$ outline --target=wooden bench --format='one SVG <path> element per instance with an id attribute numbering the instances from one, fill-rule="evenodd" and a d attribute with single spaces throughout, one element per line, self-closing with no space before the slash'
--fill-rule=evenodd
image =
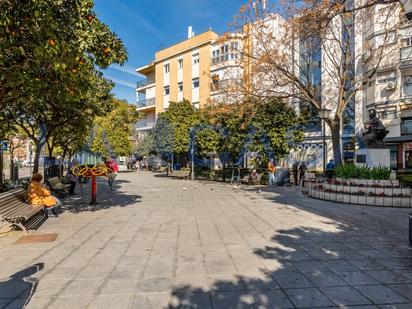
<path id="1" fill-rule="evenodd" d="M 175 178 L 186 179 L 190 177 L 191 171 L 189 170 L 174 170 L 170 175 L 169 173 L 169 177 Z"/>
<path id="2" fill-rule="evenodd" d="M 26 233 L 28 233 L 27 228 L 37 225 L 42 220 L 48 216 L 44 211 L 44 205 L 34 206 L 31 205 L 26 202 L 26 191 L 21 189 L 14 190 L 3 193 L 0 194 L 0 226 L 7 223 L 18 227 Z M 42 212 L 43 216 L 35 216 L 41 212 Z"/>
<path id="3" fill-rule="evenodd" d="M 69 184 L 63 184 L 58 177 L 54 177 L 46 180 L 46 182 L 48 185 L 52 193 L 54 193 L 61 197 L 63 197 L 65 192 L 66 192 L 67 186 L 71 185 Z"/>

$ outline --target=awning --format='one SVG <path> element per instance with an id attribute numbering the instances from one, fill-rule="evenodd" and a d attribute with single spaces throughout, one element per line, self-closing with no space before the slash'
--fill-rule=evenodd
<path id="1" fill-rule="evenodd" d="M 412 135 L 405 135 L 401 136 L 393 137 L 388 137 L 384 139 L 384 142 L 387 143 L 399 143 L 408 142 L 412 142 Z"/>

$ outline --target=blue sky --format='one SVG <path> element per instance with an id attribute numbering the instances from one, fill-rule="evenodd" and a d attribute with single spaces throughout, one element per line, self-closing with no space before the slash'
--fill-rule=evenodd
<path id="1" fill-rule="evenodd" d="M 153 59 L 155 52 L 159 49 L 180 41 L 186 38 L 188 25 L 192 25 L 197 35 L 210 27 L 219 34 L 228 30 L 230 25 L 233 21 L 233 17 L 238 11 L 240 7 L 247 0 L 95 0 L 95 9 L 100 19 L 119 35 L 126 45 L 129 55 L 129 60 L 125 66 L 121 67 L 115 66 L 106 70 L 105 75 L 117 83 L 114 90 L 116 97 L 127 100 L 131 103 L 135 103 L 136 99 L 135 92 L 135 82 L 143 77 L 137 75 L 135 69 L 148 63 Z"/>

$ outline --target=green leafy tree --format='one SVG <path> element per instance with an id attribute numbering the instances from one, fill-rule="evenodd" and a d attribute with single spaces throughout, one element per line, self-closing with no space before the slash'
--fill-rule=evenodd
<path id="1" fill-rule="evenodd" d="M 153 133 L 149 133 L 149 134 L 145 136 L 140 140 L 139 140 L 135 150 L 136 153 L 142 156 L 146 156 L 147 158 L 153 151 L 154 153 L 154 135 Z"/>
<path id="2" fill-rule="evenodd" d="M 94 136 L 91 148 L 92 151 L 99 153 L 105 156 L 109 155 L 122 156 L 127 156 L 132 154 L 134 149 L 131 140 L 133 126 L 140 116 L 134 105 L 131 105 L 124 101 L 113 99 L 113 110 L 104 116 L 96 118 L 94 130 Z"/>
<path id="3" fill-rule="evenodd" d="M 281 158 L 288 154 L 297 144 L 303 140 L 303 132 L 301 128 L 304 122 L 303 118 L 297 116 L 293 108 L 283 101 L 279 99 L 274 98 L 262 102 L 258 102 L 253 105 L 255 111 L 250 124 L 252 127 L 253 141 L 250 150 L 257 152 L 263 161 L 267 161 L 271 155 L 277 158 Z"/>
<path id="4" fill-rule="evenodd" d="M 220 149 L 221 139 L 221 135 L 217 131 L 212 128 L 208 127 L 206 127 L 196 132 L 195 138 L 197 154 L 201 157 L 205 157 L 209 154 L 214 154 L 218 153 Z"/>
<path id="5" fill-rule="evenodd" d="M 181 102 L 171 102 L 167 111 L 163 112 L 161 116 L 170 123 L 173 129 L 174 140 L 173 143 L 173 149 L 175 153 L 179 154 L 183 154 L 188 152 L 190 144 L 190 128 L 194 127 L 198 125 L 204 121 L 202 114 L 198 109 L 194 108 L 190 102 L 185 100 Z"/>
<path id="6" fill-rule="evenodd" d="M 175 148 L 174 145 L 175 140 L 174 135 L 174 128 L 170 121 L 166 118 L 165 113 L 159 115 L 155 126 L 152 131 L 151 135 L 153 142 L 153 151 L 160 155 L 165 154 L 172 154 Z"/>
<path id="7" fill-rule="evenodd" d="M 93 118 L 107 111 L 107 99 L 114 84 L 103 78 L 99 70 L 113 63 L 123 64 L 128 57 L 121 40 L 104 24 L 96 16 L 93 10 L 93 0 L 69 0 L 65 1 L 43 0 L 16 1 L 5 0 L 0 2 L 0 55 L 0 109 L 1 117 L 23 129 L 36 145 L 36 150 L 34 171 L 38 171 L 38 162 L 41 149 L 46 142 L 52 138 L 59 126 L 65 126 L 72 121 L 78 121 L 83 117 Z"/>

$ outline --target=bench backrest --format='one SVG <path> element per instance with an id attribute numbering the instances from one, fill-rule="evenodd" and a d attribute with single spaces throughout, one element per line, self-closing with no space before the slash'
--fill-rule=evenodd
<path id="1" fill-rule="evenodd" d="M 63 183 L 62 183 L 58 177 L 55 177 L 47 179 L 47 181 L 52 190 L 58 190 L 65 189 L 65 187 Z"/>
<path id="2" fill-rule="evenodd" d="M 0 194 L 0 213 L 6 209 L 10 208 L 13 205 L 17 206 L 23 204 L 27 204 L 26 199 L 26 191 L 22 189 L 16 189 L 14 190 L 8 191 Z"/>

